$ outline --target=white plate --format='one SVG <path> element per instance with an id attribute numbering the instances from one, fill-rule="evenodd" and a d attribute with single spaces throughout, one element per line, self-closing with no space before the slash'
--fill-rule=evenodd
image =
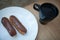
<path id="1" fill-rule="evenodd" d="M 19 7 L 9 7 L 5 8 L 1 10 L 0 11 L 0 40 L 35 40 L 36 37 L 38 32 L 38 26 L 37 21 L 33 14 L 27 10 L 23 8 Z M 19 20 L 20 21 L 21 21 L 23 25 L 24 25 L 27 30 L 27 33 L 24 35 L 20 34 L 16 29 L 17 32 L 17 35 L 13 37 L 12 38 L 4 27 L 1 22 L 2 17 L 7 17 L 8 18 L 12 15 L 16 16 Z"/>

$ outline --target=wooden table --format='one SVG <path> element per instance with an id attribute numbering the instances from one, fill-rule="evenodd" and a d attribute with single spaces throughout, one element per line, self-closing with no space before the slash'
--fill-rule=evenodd
<path id="1" fill-rule="evenodd" d="M 33 13 L 37 20 L 38 24 L 38 34 L 36 40 L 60 40 L 60 6 L 59 1 L 55 0 L 56 1 L 52 0 L 41 0 L 38 2 L 34 2 L 40 4 L 41 4 L 45 2 L 49 2 L 52 3 L 58 7 L 59 11 L 59 15 L 53 20 L 47 24 L 46 25 L 42 25 L 39 21 L 39 13 L 33 9 L 33 5 L 34 3 L 31 4 L 25 7 L 27 9 Z"/>

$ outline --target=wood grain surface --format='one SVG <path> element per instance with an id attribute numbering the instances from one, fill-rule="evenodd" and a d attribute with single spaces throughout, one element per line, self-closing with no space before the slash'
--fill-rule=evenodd
<path id="1" fill-rule="evenodd" d="M 27 9 L 32 12 L 32 15 L 33 13 L 36 18 L 38 23 L 38 34 L 36 38 L 36 40 L 60 40 L 60 5 L 59 0 L 39 0 L 39 2 L 34 2 L 40 4 L 47 2 L 54 3 L 52 4 L 56 5 L 59 10 L 59 15 L 53 20 L 47 24 L 46 25 L 42 25 L 39 21 L 39 12 L 37 12 L 37 11 L 33 9 L 33 5 L 34 3 L 31 4 L 25 7 Z"/>

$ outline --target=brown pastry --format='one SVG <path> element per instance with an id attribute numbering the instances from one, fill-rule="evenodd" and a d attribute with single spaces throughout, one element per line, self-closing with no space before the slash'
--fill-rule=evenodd
<path id="1" fill-rule="evenodd" d="M 22 24 L 16 17 L 12 15 L 11 17 L 10 15 L 10 21 L 18 31 L 19 32 L 22 34 L 24 34 L 28 31 L 26 29 Z"/>
<path id="2" fill-rule="evenodd" d="M 15 30 L 9 21 L 6 17 L 3 17 L 1 21 L 4 27 L 7 29 L 8 33 L 12 36 L 16 35 L 16 31 Z"/>

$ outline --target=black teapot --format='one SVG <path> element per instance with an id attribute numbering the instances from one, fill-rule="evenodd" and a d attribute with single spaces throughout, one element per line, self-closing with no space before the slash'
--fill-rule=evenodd
<path id="1" fill-rule="evenodd" d="M 40 5 L 36 3 L 33 5 L 33 8 L 39 12 L 39 16 L 40 20 L 39 18 L 40 23 L 45 24 L 46 24 L 55 18 L 58 14 L 58 10 L 56 6 L 50 3 L 44 3 L 41 5 Z"/>

